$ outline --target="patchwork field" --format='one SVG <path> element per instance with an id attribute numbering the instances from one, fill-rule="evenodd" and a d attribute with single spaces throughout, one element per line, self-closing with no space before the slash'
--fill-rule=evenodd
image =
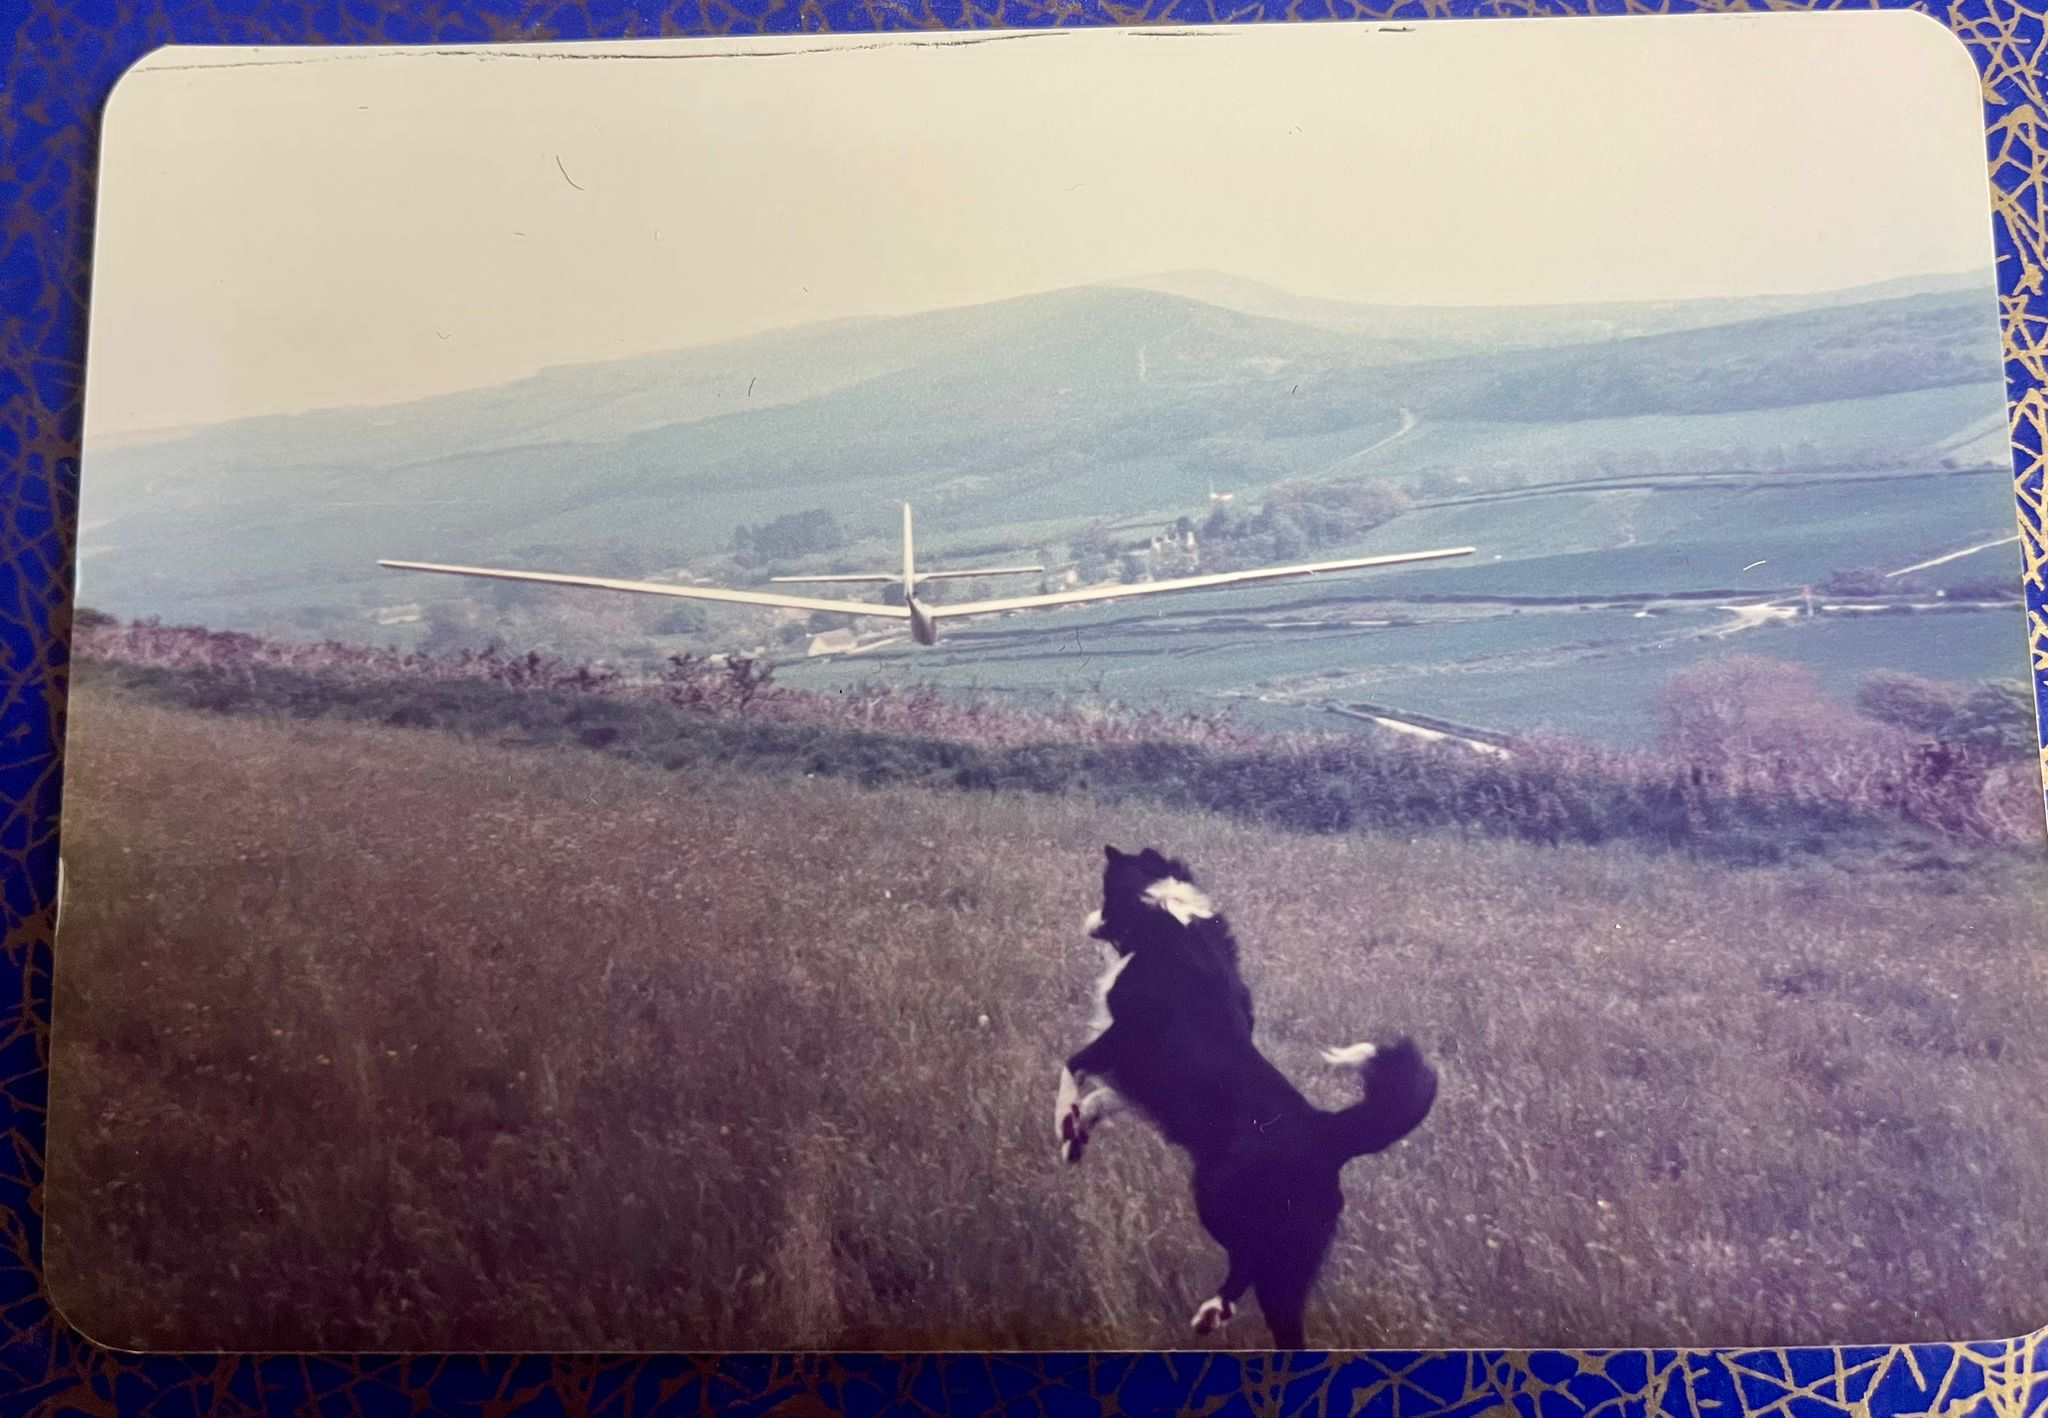
<path id="1" fill-rule="evenodd" d="M 72 706 L 53 1069 L 48 1268 L 58 1303 L 90 1336 L 121 1347 L 398 1349 L 1175 1346 L 1221 1268 L 1187 1201 L 1182 1163 L 1141 1124 L 1118 1120 L 1074 1170 L 1055 1160 L 1049 1123 L 1056 1062 L 1082 1039 L 1096 955 L 1079 933 L 1105 840 L 1184 855 L 1238 927 L 1268 1052 L 1328 1104 L 1346 1089 L 1314 1068 L 1315 1047 L 1390 1030 L 1413 1033 L 1443 1073 L 1440 1108 L 1410 1143 L 1347 1171 L 1351 1208 L 1309 1318 L 1311 1342 L 1335 1346 L 1816 1343 L 2009 1335 L 2041 1322 L 2048 1225 L 2045 878 L 2034 856 L 1954 853 L 1921 871 L 1841 862 L 1747 870 L 1628 851 L 1415 835 L 1303 836 L 1201 814 L 1046 795 L 889 788 L 468 742 L 438 730 L 212 715 L 96 685 Z M 1252 1309 L 1234 1339 L 1265 1340 Z"/>
<path id="2" fill-rule="evenodd" d="M 1373 620 L 1418 609 L 1369 599 L 1370 584 L 1349 605 L 1330 593 L 1286 603 L 1277 592 L 1228 612 L 1172 610 L 1060 612 L 953 634 L 932 651 L 898 647 L 847 657 L 823 657 L 777 666 L 778 681 L 793 688 L 842 692 L 906 677 L 1021 704 L 1056 702 L 1082 692 L 1136 707 L 1229 712 L 1245 724 L 1275 731 L 1341 728 L 1324 705 L 1362 699 L 1509 733 L 1552 731 L 1616 747 L 1646 746 L 1659 732 L 1659 693 L 1672 672 L 1737 650 L 1803 665 L 1845 699 L 1870 672 L 1890 668 L 1957 683 L 2020 677 L 2028 664 L 2024 611 L 2003 605 L 1906 615 L 1834 615 L 1722 635 L 1736 617 L 1710 602 L 1662 608 L 1642 618 L 1626 607 L 1429 607 L 1405 625 Z"/>

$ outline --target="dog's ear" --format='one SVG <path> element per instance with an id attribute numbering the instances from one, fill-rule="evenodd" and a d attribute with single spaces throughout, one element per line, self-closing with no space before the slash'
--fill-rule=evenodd
<path id="1" fill-rule="evenodd" d="M 1148 847 L 1143 850 L 1138 859 L 1141 868 L 1154 874 L 1155 878 L 1171 875 L 1171 865 L 1165 857 L 1155 849 Z"/>
<path id="2" fill-rule="evenodd" d="M 1112 845 L 1105 844 L 1104 849 L 1107 861 L 1112 864 L 1125 860 L 1125 855 Z"/>

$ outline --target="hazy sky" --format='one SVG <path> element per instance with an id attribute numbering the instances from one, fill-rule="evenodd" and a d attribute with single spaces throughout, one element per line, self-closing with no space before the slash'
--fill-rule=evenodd
<path id="1" fill-rule="evenodd" d="M 385 403 L 504 381 L 541 367 L 669 349 L 845 315 L 900 313 L 1170 271 L 1213 269 L 1317 297 L 1413 304 L 1535 303 L 1800 292 L 1989 265 L 1991 251 L 1979 84 L 1961 45 L 1924 17 L 1895 13 L 1634 19 L 1285 26 L 1203 31 L 1068 31 L 1021 38 L 795 39 L 479 51 L 162 50 L 124 78 L 109 107 L 104 144 L 87 389 L 89 438 L 324 406 Z"/>

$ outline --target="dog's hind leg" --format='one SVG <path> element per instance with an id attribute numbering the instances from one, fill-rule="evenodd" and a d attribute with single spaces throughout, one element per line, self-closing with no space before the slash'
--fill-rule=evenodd
<path id="1" fill-rule="evenodd" d="M 1193 1331 L 1198 1335 L 1206 1336 L 1228 1324 L 1235 1314 L 1235 1306 L 1251 1283 L 1250 1269 L 1233 1255 L 1227 1273 L 1216 1294 L 1203 1302 L 1191 1320 Z"/>
<path id="2" fill-rule="evenodd" d="M 1275 1349 L 1298 1350 L 1306 1348 L 1305 1331 L 1306 1288 L 1262 1286 L 1258 1291 L 1260 1308 L 1270 1331 Z"/>
<path id="3" fill-rule="evenodd" d="M 1310 1257 L 1273 1258 L 1273 1262 L 1263 1266 L 1253 1286 L 1276 1349 L 1297 1350 L 1305 1347 L 1304 1319 L 1308 1296 L 1314 1284 L 1320 1260 L 1318 1254 Z"/>

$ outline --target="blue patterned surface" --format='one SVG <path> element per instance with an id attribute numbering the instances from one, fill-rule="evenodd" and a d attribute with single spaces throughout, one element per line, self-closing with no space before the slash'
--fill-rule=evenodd
<path id="1" fill-rule="evenodd" d="M 15 1391 L 11 1411 L 629 1413 L 649 1411 L 1051 1413 L 1187 1411 L 1418 1415 L 1674 1414 L 1674 1418 L 2048 1412 L 2048 1337 L 1905 1349 L 1499 1354 L 1052 1356 L 344 1359 L 124 1357 L 87 1345 L 50 1312 L 41 1282 L 39 1213 L 48 994 L 70 512 L 74 504 L 97 113 L 119 72 L 159 43 L 405 43 L 780 31 L 1331 18 L 1421 19 L 1464 15 L 1625 13 L 1723 6 L 1551 3 L 1242 6 L 1082 3 L 951 5 L 877 3 L 521 4 L 511 0 L 453 0 L 407 7 L 329 0 L 267 6 L 248 0 L 13 1 L 1 9 L 0 85 L 0 468 L 4 468 L 7 548 L 0 565 L 4 698 L 0 698 L 0 800 L 4 800 L 6 963 L 0 1065 L 11 1147 L 0 1167 L 1 1383 Z M 2000 274 L 2037 671 L 2048 671 L 2048 622 L 2043 600 L 2043 367 L 2048 298 L 2043 292 L 2048 157 L 2041 148 L 2043 14 L 2038 8 L 1972 3 L 1928 8 L 1968 42 L 1986 79 L 1987 139 L 1997 193 Z"/>

